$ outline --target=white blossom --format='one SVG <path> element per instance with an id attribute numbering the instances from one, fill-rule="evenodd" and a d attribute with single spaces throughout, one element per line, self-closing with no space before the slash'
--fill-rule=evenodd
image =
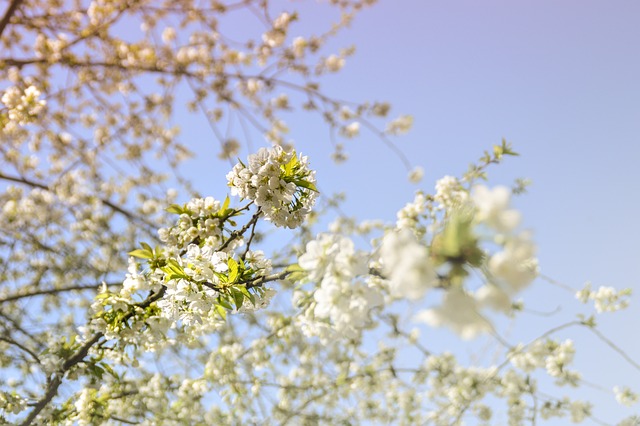
<path id="1" fill-rule="evenodd" d="M 439 208 L 444 209 L 449 209 L 449 208 L 462 206 L 468 200 L 468 194 L 462 187 L 457 178 L 447 175 L 437 181 L 435 186 L 436 192 L 434 197 L 435 201 L 439 203 Z"/>
<path id="2" fill-rule="evenodd" d="M 535 246 L 529 233 L 524 232 L 516 236 L 509 236 L 504 245 L 503 250 L 491 256 L 488 263 L 489 270 L 492 276 L 505 285 L 503 288 L 507 293 L 512 294 L 521 290 L 531 283 L 536 277 L 538 273 L 537 262 L 535 255 Z"/>
<path id="3" fill-rule="evenodd" d="M 626 386 L 625 387 L 615 386 L 613 389 L 615 397 L 618 403 L 622 405 L 629 406 L 635 405 L 640 399 L 639 395 Z"/>
<path id="4" fill-rule="evenodd" d="M 413 116 L 409 115 L 404 115 L 397 118 L 389 123 L 386 128 L 386 132 L 390 134 L 397 135 L 403 134 L 408 132 L 411 128 L 413 124 Z"/>
<path id="5" fill-rule="evenodd" d="M 507 187 L 499 186 L 489 189 L 485 186 L 481 185 L 476 185 L 473 189 L 471 198 L 477 210 L 476 217 L 482 223 L 500 232 L 508 232 L 513 230 L 520 222 L 520 214 L 517 210 L 509 209 L 510 191 Z"/>
<path id="6" fill-rule="evenodd" d="M 278 145 L 271 149 L 262 149 L 257 153 L 249 156 L 247 166 L 240 162 L 226 175 L 232 194 L 252 200 L 262 209 L 266 218 L 277 226 L 283 226 L 294 228 L 300 225 L 313 206 L 317 195 L 315 188 L 315 173 L 308 168 L 308 157 L 301 156 L 297 157 L 294 151 L 286 152 Z"/>
<path id="7" fill-rule="evenodd" d="M 492 328 L 489 322 L 479 312 L 479 308 L 474 298 L 463 291 L 458 289 L 450 289 L 445 292 L 441 305 L 435 308 L 424 310 L 417 314 L 415 319 L 435 327 L 445 326 L 450 328 L 464 339 L 471 339 L 480 334 L 490 331 Z"/>
<path id="8" fill-rule="evenodd" d="M 412 232 L 406 228 L 399 231 L 390 233 L 385 236 L 380 251 L 380 256 L 385 274 L 388 278 L 389 293 L 394 297 L 415 300 L 422 298 L 428 289 L 434 287 L 437 283 L 437 275 L 426 247 L 418 242 Z"/>

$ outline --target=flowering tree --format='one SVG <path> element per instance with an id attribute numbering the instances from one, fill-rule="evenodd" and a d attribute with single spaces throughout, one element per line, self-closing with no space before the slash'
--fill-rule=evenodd
<path id="1" fill-rule="evenodd" d="M 571 389 L 586 385 L 580 372 L 573 368 L 574 341 L 556 337 L 560 330 L 584 328 L 618 351 L 623 361 L 640 370 L 640 366 L 598 330 L 598 314 L 627 308 L 630 291 L 586 286 L 575 294 L 581 303 L 594 302 L 595 313 L 547 329 L 535 339 L 519 343 L 504 339 L 501 318 L 518 316 L 525 307 L 519 293 L 539 278 L 533 236 L 521 226 L 521 213 L 509 206 L 511 196 L 524 190 L 521 182 L 513 188 L 487 185 L 488 168 L 517 153 L 504 141 L 485 154 L 462 177 L 445 176 L 398 210 L 396 223 L 339 218 L 323 229 L 319 218 L 336 207 L 336 200 L 321 196 L 312 163 L 287 140 L 283 114 L 295 107 L 319 114 L 329 126 L 334 160 L 347 159 L 339 138 L 354 137 L 364 125 L 394 149 L 387 137 L 406 132 L 412 124 L 408 115 L 381 124 L 391 108 L 385 103 L 349 103 L 324 94 L 319 82 L 324 74 L 339 71 L 353 50 L 325 54 L 325 43 L 372 0 L 332 0 L 341 17 L 326 33 L 294 36 L 295 11 L 284 12 L 266 0 L 226 2 L 96 0 L 89 2 L 11 0 L 1 18 L 0 196 L 0 422 L 10 424 L 463 424 L 531 424 L 554 417 L 631 425 L 640 424 L 639 417 L 599 421 L 591 402 L 571 398 Z M 219 158 L 231 162 L 226 178 L 228 193 L 199 195 L 184 174 L 184 161 L 195 153 L 171 123 L 175 108 L 184 106 L 205 116 L 219 145 Z M 494 337 L 497 358 L 487 365 L 468 365 L 451 352 L 434 352 L 414 324 L 448 328 L 466 341 L 482 334 Z M 234 135 L 232 122 L 262 133 L 270 144 L 234 161 L 249 133 Z M 639 396 L 623 385 L 614 390 L 620 404 L 635 404 Z M 246 24 L 242 39 L 225 31 L 227 21 Z M 402 314 L 407 306 L 419 307 L 414 319 Z M 273 230 L 289 244 L 273 243 Z M 410 173 L 411 180 L 420 181 L 419 168 Z"/>

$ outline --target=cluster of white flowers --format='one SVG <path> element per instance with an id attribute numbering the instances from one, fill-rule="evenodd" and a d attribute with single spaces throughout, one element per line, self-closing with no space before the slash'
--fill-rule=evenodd
<path id="1" fill-rule="evenodd" d="M 293 39 L 291 48 L 293 53 L 296 58 L 300 58 L 304 56 L 305 50 L 308 46 L 309 44 L 305 38 L 301 37 L 297 37 Z"/>
<path id="2" fill-rule="evenodd" d="M 343 68 L 345 64 L 345 58 L 332 54 L 324 60 L 323 65 L 324 68 L 331 72 L 337 72 Z"/>
<path id="3" fill-rule="evenodd" d="M 540 417 L 545 420 L 554 417 L 563 417 L 568 414 L 573 423 L 581 423 L 592 415 L 592 409 L 593 407 L 591 403 L 577 400 L 573 401 L 566 397 L 556 401 L 545 401 L 540 408 Z"/>
<path id="4" fill-rule="evenodd" d="M 465 367 L 458 364 L 455 358 L 451 353 L 446 352 L 439 355 L 431 355 L 424 361 L 423 370 L 429 377 L 428 382 L 430 386 L 427 395 L 431 401 L 435 402 L 438 408 L 429 413 L 429 424 L 444 425 L 452 423 L 450 419 L 458 416 L 469 407 L 473 406 L 478 413 L 478 417 L 486 421 L 490 420 L 492 416 L 491 410 L 487 407 L 476 403 L 492 392 L 496 392 L 500 384 L 496 367 L 485 368 Z"/>
<path id="5" fill-rule="evenodd" d="M 498 280 L 504 286 L 500 287 L 509 294 L 515 294 L 527 286 L 535 279 L 538 274 L 538 264 L 535 255 L 535 246 L 532 241 L 530 233 L 526 232 L 525 232 L 505 238 L 502 251 L 497 252 L 490 258 L 488 263 L 489 271 L 494 279 Z"/>
<path id="6" fill-rule="evenodd" d="M 116 11 L 116 6 L 111 2 L 103 0 L 93 0 L 90 4 L 87 10 L 87 14 L 90 19 L 91 25 L 98 25 L 106 19 L 112 14 Z"/>
<path id="7" fill-rule="evenodd" d="M 477 185 L 473 187 L 472 196 L 472 202 L 476 209 L 476 217 L 478 221 L 499 232 L 509 232 L 516 228 L 520 222 L 521 216 L 517 210 L 509 208 L 511 193 L 508 187 L 500 186 L 490 189 L 483 185 Z"/>
<path id="8" fill-rule="evenodd" d="M 93 424 L 93 417 L 97 414 L 95 408 L 96 403 L 94 401 L 95 397 L 97 393 L 96 389 L 90 388 L 83 388 L 74 404 L 75 412 L 70 420 L 76 421 L 79 426 L 88 426 Z"/>
<path id="9" fill-rule="evenodd" d="M 500 186 L 490 189 L 484 186 L 478 185 L 473 188 L 471 200 L 475 209 L 475 218 L 478 223 L 497 233 L 494 238 L 494 242 L 502 246 L 502 250 L 492 255 L 488 261 L 488 270 L 494 283 L 500 286 L 501 290 L 510 295 L 516 294 L 532 282 L 538 274 L 538 263 L 535 254 L 536 247 L 532 240 L 529 232 L 516 233 L 515 230 L 520 222 L 521 216 L 518 211 L 509 207 L 511 193 L 508 188 Z"/>
<path id="10" fill-rule="evenodd" d="M 219 280 L 217 273 L 222 273 L 228 270 L 227 260 L 229 255 L 225 252 L 219 252 L 207 246 L 201 247 L 192 244 L 188 248 L 186 257 L 177 259 L 189 279 L 170 279 L 165 281 L 166 293 L 162 300 L 158 301 L 158 306 L 162 311 L 163 315 L 173 321 L 182 320 L 186 326 L 202 322 L 212 312 L 218 292 L 214 287 L 218 288 Z"/>
<path id="11" fill-rule="evenodd" d="M 472 233 L 465 244 L 477 245 L 481 242 L 473 236 L 476 228 L 486 231 L 491 247 L 500 246 L 500 251 L 471 262 L 485 262 L 489 282 L 474 291 L 463 289 L 447 289 L 440 306 L 420 312 L 415 318 L 433 326 L 448 326 L 466 339 L 491 330 L 491 323 L 480 313 L 484 308 L 511 314 L 513 305 L 512 297 L 533 281 L 537 274 L 537 261 L 535 257 L 535 247 L 528 232 L 515 233 L 521 213 L 509 208 L 510 194 L 506 188 L 500 187 L 491 190 L 483 186 L 476 186 L 471 197 L 455 177 L 446 176 L 438 181 L 434 198 L 440 209 L 473 212 L 471 225 Z M 414 200 L 398 212 L 397 231 L 387 234 L 381 243 L 380 257 L 392 297 L 414 300 L 421 299 L 427 290 L 439 284 L 438 271 L 446 276 L 448 269 L 439 263 L 426 246 L 418 242 L 415 235 L 421 235 L 427 229 L 420 225 L 420 219 L 435 214 L 428 198 L 418 191 Z M 446 229 L 448 225 L 445 217 L 444 228 L 434 225 L 428 229 Z M 472 245 L 463 250 L 474 250 Z M 465 226 L 463 222 L 452 226 Z M 485 250 L 478 245 L 475 250 Z M 446 254 L 442 259 L 447 262 Z"/>
<path id="12" fill-rule="evenodd" d="M 438 408 L 429 413 L 429 424 L 442 425 L 451 425 L 451 418 L 458 418 L 465 412 L 472 411 L 479 420 L 490 422 L 493 416 L 492 410 L 480 401 L 491 394 L 505 399 L 508 405 L 508 425 L 521 425 L 534 413 L 544 419 L 569 416 L 572 422 L 579 423 L 590 417 L 592 413 L 592 404 L 565 397 L 561 399 L 547 399 L 537 402 L 533 407 L 525 403 L 529 396 L 537 394 L 537 381 L 528 373 L 520 374 L 517 370 L 509 369 L 500 376 L 500 369 L 494 366 L 489 368 L 465 367 L 458 364 L 454 356 L 449 353 L 428 356 L 422 370 L 430 386 L 427 396 Z"/>
<path id="13" fill-rule="evenodd" d="M 447 175 L 437 181 L 435 187 L 436 192 L 434 196 L 435 201 L 439 203 L 439 208 L 444 209 L 448 209 L 461 206 L 468 200 L 468 193 L 461 185 L 458 179 L 452 176 Z"/>
<path id="14" fill-rule="evenodd" d="M 347 138 L 353 138 L 359 135 L 360 131 L 360 123 L 356 121 L 353 122 L 341 128 L 341 134 Z"/>
<path id="15" fill-rule="evenodd" d="M 7 89 L 0 99 L 5 108 L 7 108 L 7 116 L 10 122 L 23 126 L 30 122 L 42 112 L 46 104 L 45 100 L 40 99 L 41 93 L 35 86 L 30 86 L 23 90 L 15 86 Z M 4 123 L 0 119 L 0 125 Z"/>
<path id="16" fill-rule="evenodd" d="M 204 242 L 205 245 L 212 247 L 217 247 L 221 241 L 222 232 L 220 219 L 217 214 L 221 207 L 220 202 L 212 197 L 196 198 L 190 200 L 185 206 L 176 225 L 169 228 L 159 228 L 158 234 L 161 241 L 170 247 L 174 246 L 180 249 L 184 248 L 197 238 Z"/>
<path id="17" fill-rule="evenodd" d="M 396 227 L 400 229 L 402 228 L 415 229 L 420 227 L 418 226 L 420 217 L 425 214 L 427 207 L 427 200 L 425 195 L 421 192 L 417 192 L 413 201 L 406 204 L 402 209 L 397 212 L 397 218 Z"/>
<path id="18" fill-rule="evenodd" d="M 50 337 L 47 342 L 47 352 L 40 356 L 40 364 L 43 371 L 47 374 L 52 374 L 59 371 L 64 363 L 64 358 L 59 355 L 63 350 L 64 343 L 60 340 L 55 339 L 54 337 Z"/>
<path id="19" fill-rule="evenodd" d="M 262 35 L 262 39 L 266 46 L 273 48 L 282 45 L 286 38 L 289 25 L 295 18 L 295 16 L 288 13 L 284 12 L 274 20 L 272 27 L 270 30 Z"/>
<path id="20" fill-rule="evenodd" d="M 591 283 L 586 283 L 584 288 L 576 293 L 576 298 L 583 303 L 586 303 L 590 300 L 594 301 L 596 311 L 599 313 L 606 312 L 613 312 L 625 309 L 629 306 L 629 298 L 632 292 L 630 288 L 619 290 L 609 286 L 600 286 L 596 291 L 592 291 Z"/>
<path id="21" fill-rule="evenodd" d="M 275 293 L 272 289 L 248 286 L 247 281 L 270 273 L 272 268 L 270 259 L 266 258 L 262 251 L 253 251 L 248 248 L 240 255 L 234 250 L 244 244 L 243 235 L 231 234 L 225 239 L 226 231 L 223 226 L 237 211 L 229 207 L 229 198 L 222 204 L 211 197 L 193 199 L 182 206 L 172 205 L 167 210 L 179 215 L 174 227 L 160 229 L 159 234 L 164 245 L 155 249 L 143 243 L 142 248 L 131 252 L 132 256 L 147 260 L 147 269 L 141 272 L 134 258 L 130 258 L 129 269 L 119 293 L 110 293 L 105 286 L 93 305 L 94 319 L 90 328 L 85 331 L 101 331 L 107 339 L 120 339 L 126 343 L 134 343 L 153 351 L 168 343 L 167 333 L 171 328 L 184 327 L 192 338 L 217 328 L 222 324 L 227 311 L 232 313 L 252 311 L 266 307 Z M 132 317 L 142 314 L 137 306 L 136 299 L 150 292 L 163 295 L 145 314 L 141 321 Z"/>
<path id="22" fill-rule="evenodd" d="M 0 390 L 0 412 L 4 411 L 5 412 L 13 414 L 17 414 L 26 409 L 27 405 L 27 400 L 16 394 L 3 391 Z"/>
<path id="23" fill-rule="evenodd" d="M 320 234 L 316 239 L 309 242 L 306 247 L 306 251 L 299 258 L 299 266 L 307 272 L 309 280 L 319 285 L 313 294 L 313 301 L 308 313 L 313 315 L 315 319 L 329 320 L 332 326 L 341 336 L 353 336 L 370 321 L 370 312 L 373 308 L 382 304 L 383 300 L 380 291 L 370 282 L 365 281 L 362 277 L 368 273 L 366 255 L 355 250 L 353 242 L 345 237 L 329 234 Z M 307 324 L 310 333 L 314 332 L 312 325 Z"/>
<path id="24" fill-rule="evenodd" d="M 313 206 L 317 196 L 317 191 L 315 187 L 315 172 L 309 169 L 307 157 L 301 155 L 297 157 L 295 151 L 286 152 L 279 145 L 269 149 L 263 148 L 255 154 L 249 156 L 247 166 L 240 161 L 227 176 L 228 184 L 231 188 L 231 193 L 245 199 L 251 200 L 263 210 L 266 219 L 272 222 L 275 226 L 294 228 L 300 225 Z"/>
<path id="25" fill-rule="evenodd" d="M 628 417 L 617 423 L 617 426 L 636 426 L 640 425 L 640 415 L 633 415 L 629 417 Z"/>

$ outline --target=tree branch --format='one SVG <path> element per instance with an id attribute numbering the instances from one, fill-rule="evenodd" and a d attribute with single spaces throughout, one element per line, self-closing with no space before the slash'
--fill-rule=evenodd
<path id="1" fill-rule="evenodd" d="M 44 408 L 53 398 L 56 394 L 65 374 L 68 370 L 82 361 L 88 353 L 91 347 L 103 337 L 103 333 L 97 333 L 89 340 L 71 357 L 64 363 L 60 371 L 55 374 L 48 383 L 45 395 L 35 404 L 33 409 L 26 418 L 19 426 L 29 426 L 33 421 Z"/>
<path id="2" fill-rule="evenodd" d="M 13 0 L 9 6 L 2 19 L 0 22 L 0 36 L 2 36 L 2 34 L 9 23 L 10 20 L 20 5 L 23 1 L 24 0 Z"/>
<path id="3" fill-rule="evenodd" d="M 131 220 L 138 221 L 154 229 L 155 225 L 150 223 L 144 219 L 129 211 L 115 204 L 108 199 L 98 198 L 98 199 L 103 205 L 124 216 Z M 45 184 L 33 181 L 26 178 L 7 175 L 0 172 L 0 179 L 23 184 L 33 187 L 42 189 L 53 193 L 54 191 Z"/>
<path id="4" fill-rule="evenodd" d="M 33 406 L 34 408 L 19 426 L 29 426 L 38 415 L 51 401 L 57 394 L 59 386 L 61 385 L 65 374 L 72 368 L 85 359 L 91 348 L 105 335 L 101 332 L 97 332 L 86 342 L 80 347 L 76 353 L 66 360 L 58 372 L 57 372 L 49 379 L 47 383 L 45 395 Z M 167 288 L 163 286 L 159 292 L 151 294 L 142 302 L 135 305 L 144 309 L 156 301 L 163 297 Z M 131 311 L 123 318 L 124 322 L 133 316 L 135 312 Z"/>
<path id="5" fill-rule="evenodd" d="M 13 301 L 33 296 L 55 294 L 69 291 L 88 290 L 96 289 L 100 287 L 102 283 L 97 284 L 81 285 L 74 285 L 66 287 L 45 289 L 39 289 L 27 292 L 12 294 L 0 299 L 0 305 L 4 303 Z M 107 286 L 114 286 L 122 284 L 118 282 L 119 283 L 106 283 Z"/>
<path id="6" fill-rule="evenodd" d="M 17 347 L 23 351 L 29 354 L 36 362 L 40 363 L 40 361 L 36 353 L 20 343 L 8 337 L 0 336 L 0 340 Z"/>

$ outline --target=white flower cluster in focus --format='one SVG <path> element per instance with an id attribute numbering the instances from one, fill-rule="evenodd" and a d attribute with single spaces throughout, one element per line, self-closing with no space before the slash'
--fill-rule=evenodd
<path id="1" fill-rule="evenodd" d="M 236 165 L 227 175 L 228 184 L 231 188 L 231 193 L 245 199 L 251 200 L 263 210 L 266 219 L 272 222 L 275 226 L 294 228 L 300 225 L 313 206 L 317 196 L 317 190 L 315 186 L 315 172 L 309 169 L 307 157 L 301 155 L 297 157 L 295 151 L 286 152 L 279 145 L 269 149 L 263 148 L 255 154 L 249 156 L 247 165 L 241 162 Z"/>
<path id="2" fill-rule="evenodd" d="M 159 228 L 158 234 L 161 241 L 170 247 L 174 246 L 178 249 L 184 248 L 197 238 L 205 242 L 207 246 L 215 247 L 220 244 L 222 235 L 221 222 L 217 214 L 221 207 L 220 202 L 212 197 L 194 198 L 187 203 L 181 213 L 175 226 L 168 228 Z"/>

